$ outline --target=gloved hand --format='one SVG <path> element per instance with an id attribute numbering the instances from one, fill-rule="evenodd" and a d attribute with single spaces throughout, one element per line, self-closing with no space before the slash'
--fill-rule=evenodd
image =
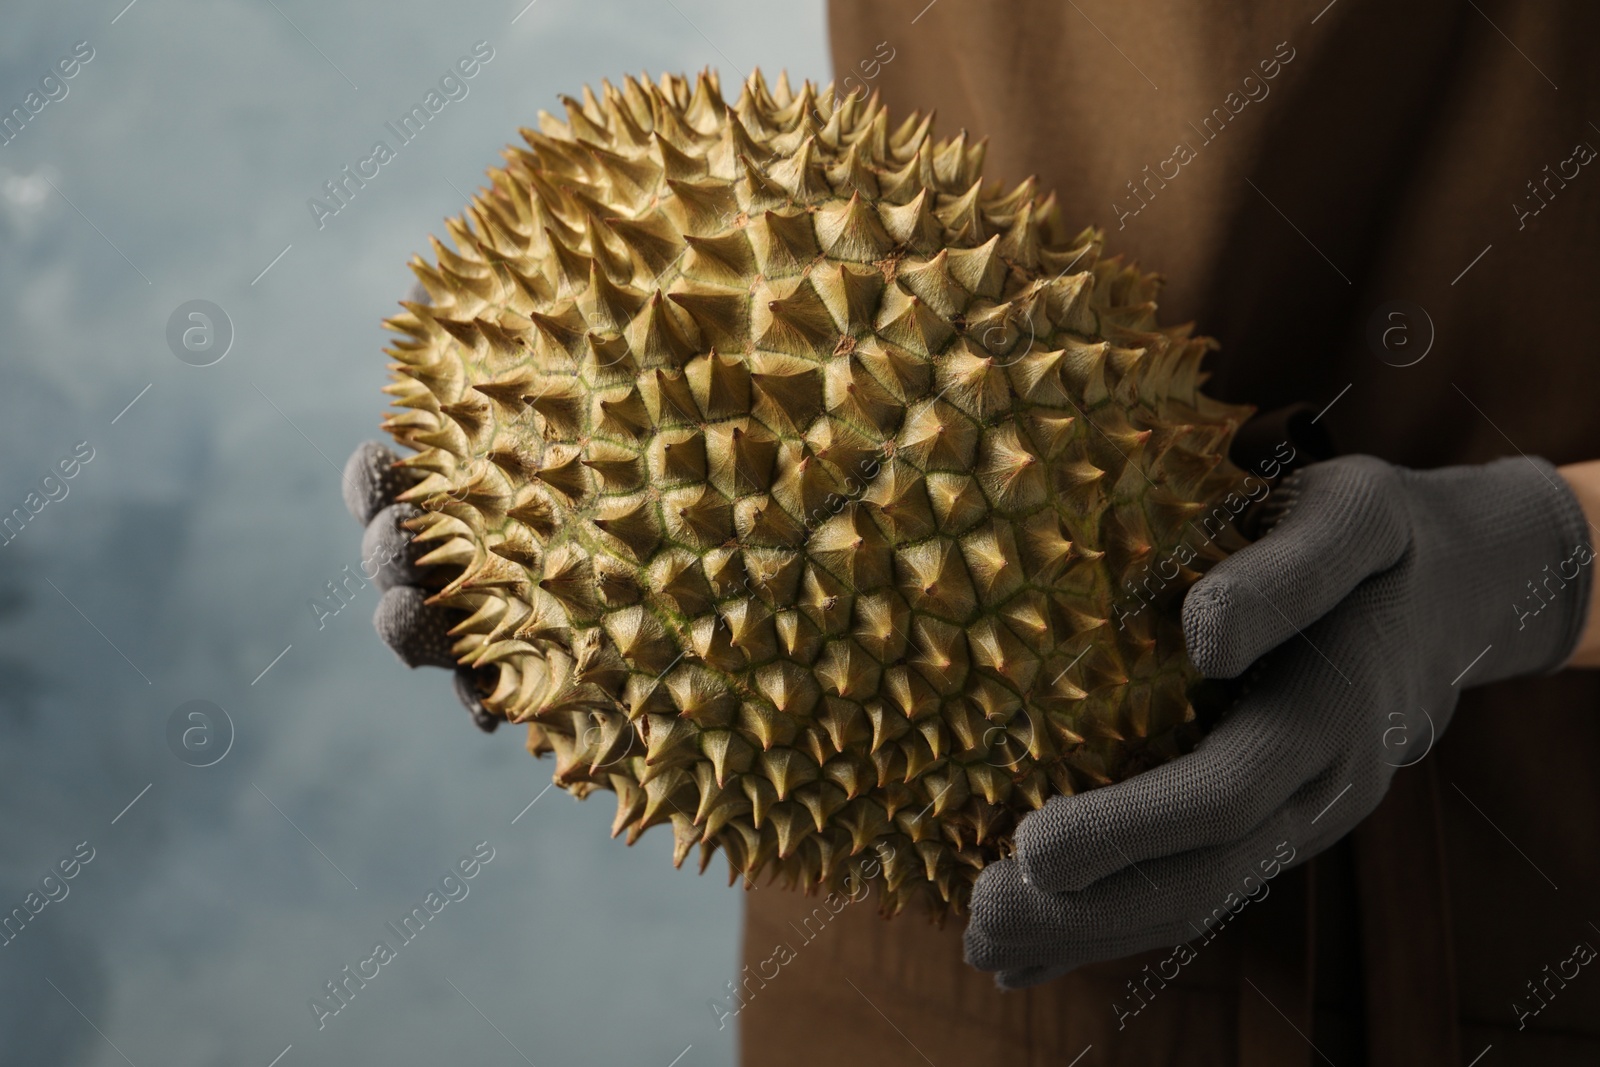
<path id="1" fill-rule="evenodd" d="M 1124 782 L 1052 801 L 1021 820 L 1014 858 L 987 866 L 974 888 L 965 944 L 968 963 L 997 974 L 1003 988 L 1036 984 L 1088 963 L 1195 941 L 1255 897 L 1268 878 L 1336 842 L 1379 804 L 1397 767 L 1421 757 L 1448 724 L 1461 689 L 1515 676 L 1554 671 L 1569 658 L 1583 629 L 1591 579 L 1590 527 L 1564 479 L 1542 459 L 1516 458 L 1422 472 L 1355 455 L 1311 466 L 1287 477 L 1277 490 L 1283 515 L 1263 538 L 1215 567 L 1185 596 L 1183 622 L 1189 655 L 1207 678 L 1235 678 L 1259 661 L 1236 704 L 1192 753 Z"/>
<path id="2" fill-rule="evenodd" d="M 471 670 L 458 666 L 450 653 L 451 639 L 446 632 L 455 621 L 448 610 L 425 604 L 429 568 L 419 567 L 417 561 L 425 552 L 402 523 L 423 513 L 415 504 L 397 503 L 395 498 L 418 480 L 407 469 L 396 466 L 399 458 L 381 442 L 369 441 L 359 446 L 347 461 L 343 481 L 344 500 L 352 515 L 365 526 L 361 557 L 377 570 L 372 581 L 383 592 L 373 619 L 378 634 L 408 667 L 435 666 L 455 669 L 455 694 L 480 728 L 491 733 L 502 720 L 486 711 L 480 699 L 480 682 Z"/>

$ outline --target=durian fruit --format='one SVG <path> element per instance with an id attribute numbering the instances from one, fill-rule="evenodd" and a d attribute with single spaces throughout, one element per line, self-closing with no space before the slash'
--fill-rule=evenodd
<path id="1" fill-rule="evenodd" d="M 929 115 L 893 122 L 880 101 L 751 76 L 731 107 L 711 73 L 605 83 L 528 129 L 433 253 L 412 263 L 430 298 L 394 318 L 391 435 L 415 452 L 402 462 L 425 477 L 404 497 L 426 510 L 412 527 L 448 580 L 431 601 L 461 612 L 453 653 L 478 672 L 489 712 L 527 726 L 530 751 L 555 754 L 554 781 L 579 798 L 601 787 L 617 796 L 614 834 L 670 823 L 677 864 L 698 845 L 701 870 L 720 848 L 732 874 L 828 892 L 870 880 L 888 914 L 921 897 L 938 917 L 961 909 L 980 868 L 1008 852 L 1015 821 L 1050 798 L 1113 782 L 1183 752 L 1197 736 L 1177 606 L 1183 590 L 1230 545 L 1205 516 L 1242 477 L 1224 455 L 1247 411 L 1202 396 L 1201 358 L 1215 343 L 1155 321 L 1158 278 L 1101 255 L 1101 234 L 1063 230 L 1053 194 L 982 181 L 983 141 L 934 138 Z"/>

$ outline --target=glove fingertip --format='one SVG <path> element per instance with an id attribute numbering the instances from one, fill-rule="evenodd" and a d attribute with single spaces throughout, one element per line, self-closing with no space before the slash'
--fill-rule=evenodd
<path id="1" fill-rule="evenodd" d="M 365 526 L 384 508 L 388 506 L 416 480 L 410 471 L 397 467 L 400 458 L 382 442 L 371 439 L 358 446 L 347 460 L 342 477 L 342 496 L 347 509 L 358 522 Z"/>
<path id="2" fill-rule="evenodd" d="M 1232 679 L 1243 673 L 1255 659 L 1271 649 L 1255 649 L 1244 647 L 1239 639 L 1247 630 L 1241 618 L 1238 600 L 1234 594 L 1234 585 L 1224 575 L 1213 574 L 1201 579 L 1185 594 L 1181 614 L 1186 647 L 1190 659 L 1204 677 L 1216 679 Z"/>
<path id="3" fill-rule="evenodd" d="M 423 514 L 422 509 L 410 504 L 391 504 L 378 512 L 368 524 L 363 536 L 362 545 L 363 565 L 372 565 L 372 579 L 381 591 L 404 584 L 419 584 L 423 569 L 416 566 L 415 561 L 422 553 L 411 532 L 404 527 L 405 522 Z"/>
<path id="4" fill-rule="evenodd" d="M 373 624 L 380 637 L 408 667 L 433 666 L 449 668 L 455 666 L 445 613 L 440 609 L 427 605 L 422 590 L 411 586 L 396 586 L 384 592 L 374 613 Z"/>
<path id="5" fill-rule="evenodd" d="M 970 923 L 963 937 L 963 958 L 968 965 L 979 970 L 991 972 L 1000 972 L 1014 966 L 1015 961 L 1011 959 L 1008 951 L 989 939 Z"/>

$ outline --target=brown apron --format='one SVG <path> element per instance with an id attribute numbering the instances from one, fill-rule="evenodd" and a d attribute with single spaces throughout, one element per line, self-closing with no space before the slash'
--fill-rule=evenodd
<path id="1" fill-rule="evenodd" d="M 1422 468 L 1526 452 L 1561 463 L 1600 457 L 1596 307 L 1600 305 L 1600 160 L 1586 160 L 1600 144 L 1600 7 L 1576 2 L 1316 0 L 1084 0 L 990 3 L 969 0 L 834 2 L 829 6 L 835 67 L 881 93 L 896 114 L 936 108 L 939 130 L 988 136 L 987 175 L 1013 182 L 1031 174 L 1059 194 L 1063 221 L 1104 227 L 1109 248 L 1167 276 L 1162 313 L 1221 339 L 1210 390 L 1266 409 L 1304 399 L 1317 404 L 1342 449 Z M 803 1064 L 1362 1065 L 1600 1064 L 1600 967 L 1551 979 L 1581 941 L 1600 947 L 1600 675 L 1568 672 L 1466 692 L 1450 730 L 1419 765 L 1398 774 L 1385 804 L 1339 847 L 1286 876 L 1120 1027 L 1113 1006 L 1163 953 L 1090 967 L 1035 989 L 1005 994 L 962 963 L 959 923 L 937 930 L 914 915 L 883 922 L 868 901 L 816 918 L 817 900 L 766 886 L 748 894 L 744 954 L 752 975 L 784 945 L 775 979 L 750 981 L 737 1022 L 745 1067 Z"/>

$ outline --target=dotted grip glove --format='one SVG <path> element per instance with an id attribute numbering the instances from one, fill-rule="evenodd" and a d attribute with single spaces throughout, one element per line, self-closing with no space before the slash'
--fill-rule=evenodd
<path id="1" fill-rule="evenodd" d="M 1330 846 L 1378 806 L 1397 767 L 1422 757 L 1448 724 L 1461 689 L 1512 677 L 1556 671 L 1572 653 L 1583 628 L 1591 581 L 1590 529 L 1572 492 L 1548 461 L 1525 457 L 1423 472 L 1404 469 L 1364 455 L 1312 465 L 1289 476 L 1277 490 L 1281 518 L 1262 539 L 1213 568 L 1185 596 L 1183 622 L 1190 657 L 1207 678 L 1233 679 L 1255 665 L 1236 704 L 1193 753 L 1122 783 L 1051 801 L 1019 823 L 1015 858 L 987 866 L 975 886 L 965 942 L 967 960 L 1009 988 L 1037 984 L 1082 965 L 1194 940 L 1268 878 Z"/>
<path id="2" fill-rule="evenodd" d="M 383 592 L 372 622 L 380 637 L 408 667 L 433 666 L 455 670 L 455 694 L 480 728 L 491 733 L 502 720 L 486 711 L 479 698 L 479 683 L 470 670 L 458 667 L 450 651 L 452 640 L 447 631 L 454 621 L 447 610 L 426 604 L 430 568 L 418 565 L 419 558 L 426 554 L 403 524 L 423 512 L 414 504 L 396 502 L 396 497 L 417 482 L 416 475 L 397 465 L 398 457 L 380 442 L 368 441 L 359 446 L 347 460 L 343 478 L 344 500 L 349 511 L 365 528 L 361 556 L 377 570 L 372 581 Z"/>

